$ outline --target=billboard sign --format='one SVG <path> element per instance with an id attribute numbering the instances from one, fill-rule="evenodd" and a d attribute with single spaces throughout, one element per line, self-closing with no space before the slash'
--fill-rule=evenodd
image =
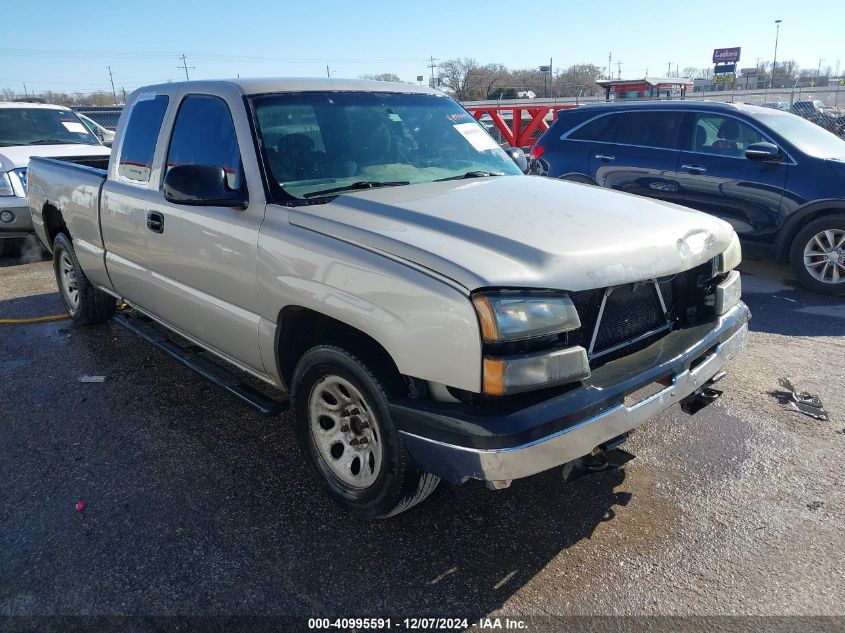
<path id="1" fill-rule="evenodd" d="M 543 66 L 539 66 L 539 72 L 542 74 L 550 74 L 551 70 L 551 66 L 547 65 L 541 65 Z"/>
<path id="2" fill-rule="evenodd" d="M 734 83 L 734 75 L 730 74 L 724 74 L 722 75 L 715 75 L 713 79 L 714 83 Z"/>
<path id="3" fill-rule="evenodd" d="M 742 75 L 747 76 L 756 76 L 758 73 L 758 68 L 754 67 L 756 68 L 742 68 L 741 71 Z"/>
<path id="4" fill-rule="evenodd" d="M 715 49 L 713 53 L 713 64 L 726 63 L 734 63 L 739 61 L 740 57 L 741 47 L 729 48 Z"/>
<path id="5" fill-rule="evenodd" d="M 736 64 L 723 64 L 721 65 L 716 65 L 714 69 L 714 74 L 734 73 L 736 69 Z"/>

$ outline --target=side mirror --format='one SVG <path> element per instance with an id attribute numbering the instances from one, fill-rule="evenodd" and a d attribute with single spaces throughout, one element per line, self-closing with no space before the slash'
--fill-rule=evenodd
<path id="1" fill-rule="evenodd" d="M 527 158 L 521 148 L 513 147 L 508 147 L 505 151 L 517 166 L 523 173 L 527 173 L 529 169 L 529 166 Z"/>
<path id="2" fill-rule="evenodd" d="M 782 159 L 783 154 L 779 147 L 771 143 L 765 142 L 751 144 L 746 150 L 745 155 L 746 159 L 755 160 L 772 161 Z"/>
<path id="3" fill-rule="evenodd" d="M 226 172 L 223 167 L 208 165 L 176 165 L 169 169 L 164 180 L 163 194 L 166 200 L 175 204 L 198 206 L 219 206 L 237 208 L 247 208 L 247 199 L 243 192 L 238 190 L 231 190 L 227 185 Z"/>

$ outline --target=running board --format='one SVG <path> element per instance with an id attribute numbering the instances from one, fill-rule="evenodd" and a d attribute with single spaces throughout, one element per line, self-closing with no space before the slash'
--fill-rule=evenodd
<path id="1" fill-rule="evenodd" d="M 290 402 L 276 400 L 247 384 L 239 377 L 225 368 L 201 355 L 204 350 L 200 347 L 189 343 L 187 346 L 180 345 L 171 339 L 167 331 L 152 320 L 128 309 L 117 313 L 113 318 L 116 323 L 147 341 L 216 385 L 259 411 L 262 415 L 271 416 L 278 414 L 288 409 Z"/>

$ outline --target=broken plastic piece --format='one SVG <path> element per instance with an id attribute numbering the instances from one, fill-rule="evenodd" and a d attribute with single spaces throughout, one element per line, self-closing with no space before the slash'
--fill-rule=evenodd
<path id="1" fill-rule="evenodd" d="M 819 397 L 806 391 L 799 392 L 789 377 L 783 377 L 779 379 L 779 384 L 789 391 L 789 398 L 785 403 L 793 410 L 822 421 L 828 421 L 828 414 L 825 410 Z"/>
<path id="2" fill-rule="evenodd" d="M 80 377 L 79 382 L 86 383 L 102 383 L 106 380 L 105 376 L 95 375 L 84 375 Z"/>
<path id="3" fill-rule="evenodd" d="M 79 501 L 75 504 L 75 508 L 77 512 L 81 512 L 85 510 L 87 504 L 83 501 Z"/>

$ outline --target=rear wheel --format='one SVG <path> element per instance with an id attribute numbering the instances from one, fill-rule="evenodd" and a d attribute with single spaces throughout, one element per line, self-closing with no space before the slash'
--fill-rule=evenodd
<path id="1" fill-rule="evenodd" d="M 845 216 L 832 215 L 819 218 L 809 223 L 798 232 L 793 241 L 790 251 L 790 263 L 799 282 L 805 288 L 820 293 L 833 295 L 845 293 Z"/>
<path id="2" fill-rule="evenodd" d="M 70 237 L 63 233 L 56 235 L 53 246 L 53 266 L 61 299 L 68 313 L 75 322 L 82 324 L 92 324 L 106 322 L 115 314 L 116 302 L 114 297 L 93 287 L 78 262 Z"/>
<path id="3" fill-rule="evenodd" d="M 440 479 L 420 470 L 408 453 L 390 417 L 384 384 L 371 367 L 350 351 L 337 346 L 321 345 L 307 351 L 297 365 L 292 383 L 292 411 L 298 439 L 314 476 L 325 492 L 345 509 L 365 517 L 388 517 L 409 509 L 432 494 Z"/>

